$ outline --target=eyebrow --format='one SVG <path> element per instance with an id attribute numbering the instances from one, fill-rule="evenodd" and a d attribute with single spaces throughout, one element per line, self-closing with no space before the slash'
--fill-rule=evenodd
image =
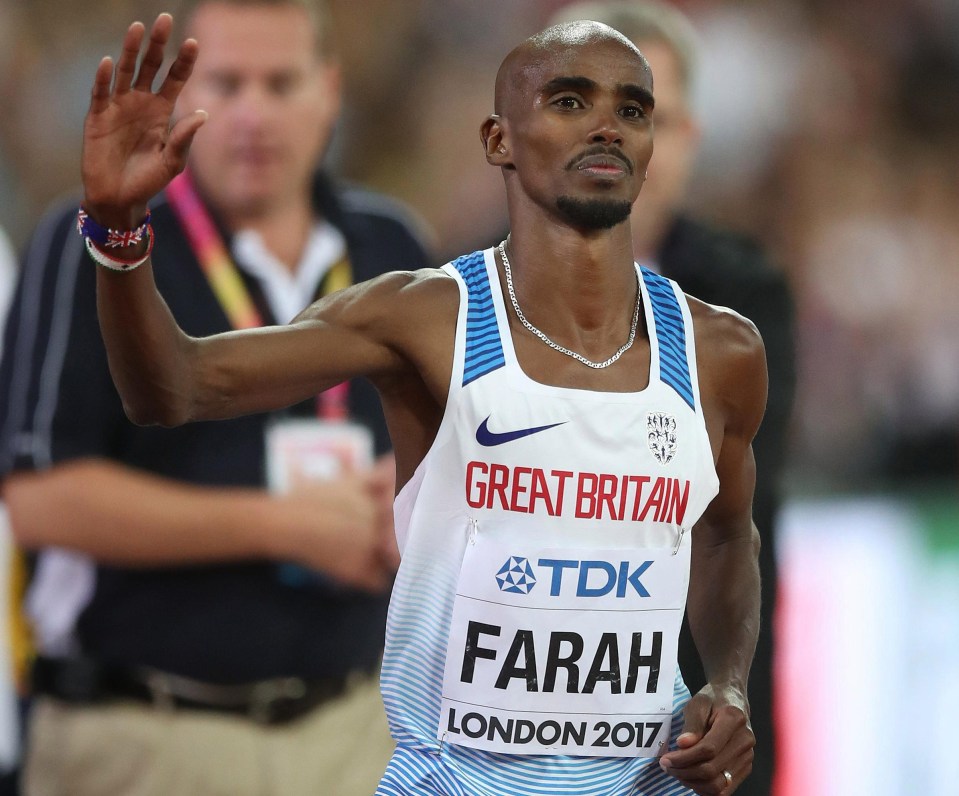
<path id="1" fill-rule="evenodd" d="M 547 96 L 564 91 L 572 90 L 586 93 L 598 89 L 599 85 L 593 80 L 584 76 L 559 76 L 548 81 L 541 89 L 541 94 Z M 632 83 L 616 84 L 616 92 L 638 102 L 645 108 L 652 109 L 655 104 L 654 96 L 651 91 L 637 84 Z"/>
<path id="2" fill-rule="evenodd" d="M 618 84 L 616 87 L 617 92 L 622 94 L 640 103 L 644 108 L 651 109 L 655 107 L 655 100 L 652 92 L 645 88 L 636 84 Z"/>
<path id="3" fill-rule="evenodd" d="M 549 95 L 567 90 L 588 91 L 598 89 L 598 84 L 589 78 L 580 76 L 559 76 L 548 81 L 543 87 L 541 91 L 544 95 Z"/>

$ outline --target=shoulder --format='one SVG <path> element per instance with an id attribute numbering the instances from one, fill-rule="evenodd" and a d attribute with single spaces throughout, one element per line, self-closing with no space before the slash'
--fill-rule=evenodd
<path id="1" fill-rule="evenodd" d="M 720 351 L 727 350 L 741 354 L 757 354 L 763 351 L 762 338 L 755 324 L 747 317 L 728 307 L 711 304 L 687 294 L 686 298 L 688 303 L 696 337 L 697 347 Z"/>
<path id="2" fill-rule="evenodd" d="M 445 269 L 429 267 L 420 269 L 388 272 L 356 287 L 360 292 L 370 297 L 379 296 L 401 301 L 413 301 L 418 304 L 436 302 L 449 303 L 457 297 L 459 288 L 456 281 Z M 407 313 L 414 308 L 400 305 L 393 308 L 402 313 Z"/>
<path id="3" fill-rule="evenodd" d="M 696 357 L 704 403 L 708 400 L 723 406 L 727 418 L 736 417 L 755 433 L 764 412 L 768 387 L 765 347 L 759 331 L 751 320 L 729 308 L 709 304 L 692 297 L 687 297 L 693 322 L 696 345 Z"/>
<path id="4" fill-rule="evenodd" d="M 301 318 L 308 320 L 315 312 L 330 318 L 331 311 L 349 317 L 351 325 L 386 330 L 419 322 L 426 322 L 438 316 L 455 315 L 458 305 L 459 288 L 454 278 L 444 270 L 437 268 L 424 268 L 419 270 L 390 271 L 334 294 L 305 311 Z"/>
<path id="5" fill-rule="evenodd" d="M 389 350 L 394 367 L 375 374 L 375 382 L 381 390 L 388 389 L 390 375 L 407 377 L 413 372 L 439 390 L 439 385 L 448 383 L 449 372 L 444 371 L 438 376 L 443 364 L 451 361 L 453 340 L 459 311 L 459 286 L 453 277 L 441 269 L 428 268 L 414 271 L 400 271 L 390 272 L 329 295 L 317 302 L 301 314 L 294 322 L 306 329 L 328 326 L 348 331 L 359 339 L 375 345 L 381 353 Z"/>

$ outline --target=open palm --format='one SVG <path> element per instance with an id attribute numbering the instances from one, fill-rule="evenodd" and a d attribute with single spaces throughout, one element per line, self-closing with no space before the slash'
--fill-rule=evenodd
<path id="1" fill-rule="evenodd" d="M 195 111 L 183 117 L 171 128 L 171 119 L 176 99 L 192 71 L 197 55 L 197 44 L 192 38 L 184 42 L 160 87 L 154 93 L 152 85 L 163 61 L 164 51 L 172 29 L 172 17 L 162 13 L 154 23 L 137 73 L 137 63 L 145 35 L 143 23 L 135 22 L 128 28 L 116 66 L 108 56 L 100 62 L 95 76 L 90 106 L 84 125 L 82 171 L 86 209 L 100 222 L 129 228 L 138 221 L 148 200 L 163 188 L 184 167 L 191 140 L 207 116 L 204 111 Z"/>

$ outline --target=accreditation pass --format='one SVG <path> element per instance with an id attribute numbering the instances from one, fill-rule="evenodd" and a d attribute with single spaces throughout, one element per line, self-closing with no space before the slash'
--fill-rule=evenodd
<path id="1" fill-rule="evenodd" d="M 532 549 L 479 535 L 466 549 L 457 586 L 446 658 L 438 737 L 441 741 L 489 751 L 523 755 L 656 756 L 666 749 L 670 731 L 678 640 L 688 584 L 689 545 L 678 549 Z"/>

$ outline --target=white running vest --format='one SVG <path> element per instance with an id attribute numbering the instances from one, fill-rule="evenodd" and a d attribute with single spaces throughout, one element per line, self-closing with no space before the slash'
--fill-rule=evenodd
<path id="1" fill-rule="evenodd" d="M 378 793 L 423 792 L 478 794 L 685 794 L 655 763 L 681 725 L 677 718 L 688 694 L 676 666 L 677 643 L 688 587 L 691 530 L 719 488 L 700 403 L 692 325 L 685 297 L 673 282 L 637 266 L 652 354 L 648 388 L 636 393 L 606 393 L 548 386 L 529 379 L 517 364 L 492 249 L 464 256 L 443 268 L 457 280 L 461 294 L 451 383 L 445 414 L 431 449 L 395 501 L 396 531 L 402 556 L 390 606 L 382 680 L 383 695 L 398 751 Z"/>

